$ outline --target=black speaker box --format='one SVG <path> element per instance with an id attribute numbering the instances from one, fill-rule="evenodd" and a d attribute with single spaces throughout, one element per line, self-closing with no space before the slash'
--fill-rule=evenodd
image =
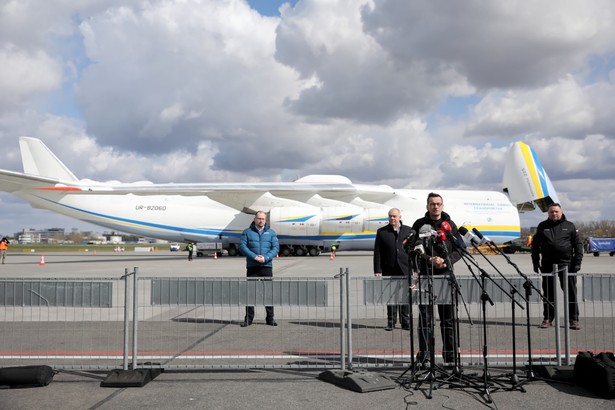
<path id="1" fill-rule="evenodd" d="M 12 388 L 33 387 L 39 387 L 48 385 L 52 381 L 54 374 L 53 370 L 50 366 L 43 365 L 39 366 L 26 366 L 14 367 L 0 368 L 0 386 L 7 386 Z"/>
<path id="2" fill-rule="evenodd" d="M 601 397 L 607 399 L 615 399 L 615 357 L 612 352 L 594 354 L 591 352 L 579 352 L 576 358 L 574 368 L 574 378 L 575 384 L 583 387 Z"/>

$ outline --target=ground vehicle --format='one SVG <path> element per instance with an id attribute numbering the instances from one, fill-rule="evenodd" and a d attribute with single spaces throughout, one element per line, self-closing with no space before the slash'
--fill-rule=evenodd
<path id="1" fill-rule="evenodd" d="M 180 251 L 181 249 L 181 248 L 180 244 L 176 243 L 171 243 L 170 246 L 170 251 L 173 252 Z"/>
<path id="2" fill-rule="evenodd" d="M 531 252 L 531 247 L 527 243 L 527 238 L 518 238 L 511 241 L 504 243 L 501 247 L 502 251 L 507 254 L 513 254 L 516 252 Z"/>
<path id="3" fill-rule="evenodd" d="M 608 252 L 610 256 L 615 256 L 615 238 L 593 238 L 589 237 L 587 245 L 587 253 L 593 253 L 594 256 L 597 257 L 599 256 L 601 252 Z"/>
<path id="4" fill-rule="evenodd" d="M 229 248 L 225 248 L 221 242 L 216 242 L 212 243 L 198 243 L 194 245 L 195 247 L 196 256 L 199 257 L 208 256 L 212 256 L 217 253 L 217 256 L 222 256 L 223 249 L 231 249 Z M 230 255 L 230 250 L 228 254 Z"/>

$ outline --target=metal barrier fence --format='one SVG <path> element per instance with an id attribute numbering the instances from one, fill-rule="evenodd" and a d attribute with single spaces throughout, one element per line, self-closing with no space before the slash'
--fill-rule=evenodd
<path id="1" fill-rule="evenodd" d="M 136 269 L 120 278 L 86 279 L 0 279 L 0 366 L 47 364 L 59 369 L 113 369 L 128 366 L 127 357 L 132 356 L 132 367 L 161 367 L 168 369 L 263 368 L 320 368 L 405 366 L 409 364 L 412 344 L 417 349 L 418 298 L 425 294 L 426 282 L 421 283 L 421 291 L 409 294 L 407 278 L 353 277 L 347 270 L 336 277 L 260 280 L 241 278 L 138 278 Z M 578 283 L 581 330 L 569 330 L 565 325 L 557 329 L 540 329 L 536 326 L 542 321 L 542 303 L 536 291 L 527 294 L 528 284 L 520 277 L 494 278 L 481 284 L 471 276 L 457 278 L 463 297 L 458 309 L 462 365 L 482 365 L 486 351 L 490 365 L 499 365 L 526 364 L 531 357 L 534 364 L 553 364 L 569 350 L 573 355 L 580 351 L 612 351 L 615 346 L 615 274 L 582 274 Z M 412 295 L 413 329 L 386 331 L 386 305 L 408 303 Z M 447 278 L 434 278 L 432 286 L 436 303 L 446 302 L 450 296 Z M 240 327 L 246 305 L 256 305 L 256 317 L 253 326 Z M 264 305 L 274 305 L 278 327 L 265 325 Z M 536 289 L 541 289 L 539 275 L 526 275 Z M 443 343 L 436 328 L 436 351 L 438 356 Z M 493 304 L 483 302 L 482 284 Z M 515 295 L 513 303 L 506 293 Z M 557 341 L 564 335 L 565 343 Z"/>

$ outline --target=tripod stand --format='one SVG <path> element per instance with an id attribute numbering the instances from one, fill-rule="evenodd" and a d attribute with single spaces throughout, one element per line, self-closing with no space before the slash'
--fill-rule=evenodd
<path id="1" fill-rule="evenodd" d="M 411 365 L 397 379 L 398 383 L 408 371 L 411 371 L 410 376 L 410 384 L 417 379 L 417 389 L 423 382 L 429 382 L 428 398 L 432 398 L 432 391 L 434 387 L 434 383 L 439 377 L 448 376 L 444 371 L 435 365 L 435 357 L 434 348 L 435 342 L 433 328 L 433 308 L 434 302 L 433 271 L 425 264 L 425 248 L 431 253 L 430 243 L 426 245 L 424 237 L 421 243 L 417 246 L 413 252 L 409 252 L 411 271 L 422 269 L 427 275 L 420 275 L 415 283 L 410 279 L 409 293 L 410 311 L 410 323 Z M 419 308 L 420 314 L 419 321 L 421 328 L 419 332 L 419 343 L 421 346 L 420 358 L 415 358 L 413 330 L 414 326 L 412 303 L 414 286 L 418 287 L 419 301 Z M 427 316 L 423 314 L 423 307 L 427 302 L 432 310 L 432 314 Z M 425 335 L 424 331 L 426 319 L 429 323 L 426 325 L 432 330 Z M 428 345 L 428 356 L 424 353 Z M 417 247 L 421 251 L 416 251 Z"/>
<path id="2" fill-rule="evenodd" d="M 488 351 L 486 317 L 487 314 L 486 307 L 488 301 L 491 306 L 495 306 L 485 287 L 486 279 L 489 279 L 495 286 L 499 288 L 501 292 L 510 297 L 513 304 L 518 304 L 514 297 L 504 290 L 485 270 L 481 268 L 471 254 L 468 253 L 465 247 L 457 245 L 458 249 L 460 250 L 465 261 L 470 263 L 478 269 L 481 273 L 480 282 L 470 265 L 467 265 L 472 275 L 479 285 L 481 289 L 481 309 L 482 313 L 483 351 L 483 374 L 481 378 L 477 379 L 483 386 L 474 385 L 474 387 L 483 394 L 487 403 L 492 403 L 491 392 L 492 389 L 503 389 L 505 386 L 495 378 L 490 377 L 488 367 Z M 473 245 L 476 249 L 476 245 L 473 242 Z"/>
<path id="3" fill-rule="evenodd" d="M 425 274 L 420 278 L 427 281 L 427 290 L 421 293 L 422 299 L 419 305 L 421 326 L 419 333 L 421 343 L 422 367 L 427 369 L 423 372 L 418 371 L 416 365 L 413 377 L 416 381 L 415 389 L 419 389 L 423 383 L 429 383 L 427 398 L 432 398 L 432 390 L 446 384 L 451 388 L 473 387 L 473 384 L 462 374 L 459 349 L 459 321 L 457 316 L 460 299 L 466 307 L 459 285 L 456 279 L 452 268 L 453 264 L 445 242 L 446 237 L 434 245 L 433 240 L 428 243 L 427 251 L 422 260 L 422 270 Z M 435 364 L 435 326 L 434 309 L 436 298 L 434 287 L 434 279 L 435 267 L 427 260 L 434 260 L 428 256 L 435 254 L 442 255 L 445 262 L 445 270 L 450 290 L 450 302 L 437 305 L 440 318 L 442 335 L 445 347 L 443 354 L 445 361 L 453 366 L 451 373 Z M 434 254 L 434 247 L 438 248 Z"/>
<path id="4" fill-rule="evenodd" d="M 519 382 L 516 364 L 516 354 L 517 350 L 516 345 L 516 316 L 515 305 L 518 305 L 523 310 L 524 308 L 515 300 L 515 295 L 518 295 L 525 303 L 527 312 L 529 318 L 529 303 L 528 298 L 520 294 L 516 286 L 508 280 L 486 256 L 479 249 L 474 241 L 472 241 L 472 245 L 474 248 L 490 265 L 510 287 L 511 291 L 509 296 L 511 301 L 512 325 L 512 339 L 513 369 L 509 380 L 511 384 L 510 390 L 519 390 L 525 393 L 525 390 Z M 501 254 L 500 250 L 490 242 L 486 242 L 493 253 Z M 504 255 L 510 263 L 512 263 L 508 257 Z M 528 319 L 527 325 L 529 325 L 529 321 Z M 523 275 L 519 270 L 518 272 Z"/>
<path id="5" fill-rule="evenodd" d="M 423 266 L 421 270 L 427 274 L 419 277 L 419 282 L 426 281 L 426 290 L 420 293 L 419 304 L 419 330 L 420 352 L 421 358 L 417 360 L 412 379 L 416 381 L 415 389 L 419 389 L 421 385 L 428 382 L 429 386 L 427 394 L 427 398 L 431 399 L 433 389 L 438 387 L 449 380 L 449 374 L 443 369 L 435 364 L 435 324 L 434 309 L 436 297 L 434 290 L 434 269 L 424 254 L 422 260 Z M 433 254 L 433 241 L 427 239 L 426 247 L 428 254 Z M 424 371 L 418 371 L 419 364 Z M 422 282 L 420 288 L 423 289 Z"/>
<path id="6" fill-rule="evenodd" d="M 514 303 L 513 306 L 513 371 L 511 377 L 512 389 L 517 388 L 524 392 L 526 391 L 522 386 L 527 382 L 541 379 L 534 375 L 533 370 L 532 345 L 531 342 L 531 327 L 529 303 L 530 297 L 532 293 L 532 289 L 534 289 L 545 304 L 546 303 L 553 305 L 532 282 L 527 275 L 525 275 L 511 259 L 497 247 L 492 247 L 490 243 L 489 246 L 491 249 L 495 248 L 496 253 L 502 255 L 506 260 L 524 280 L 523 287 L 525 291 L 525 295 L 524 299 L 526 307 L 526 322 L 528 353 L 528 365 L 524 380 L 519 382 L 518 376 L 516 370 L 516 354 L 514 342 L 515 340 L 515 334 L 514 330 L 515 326 L 514 319 Z"/>

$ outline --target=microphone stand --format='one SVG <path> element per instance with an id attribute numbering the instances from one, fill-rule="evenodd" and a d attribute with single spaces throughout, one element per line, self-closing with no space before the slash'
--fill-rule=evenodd
<path id="1" fill-rule="evenodd" d="M 410 380 L 414 379 L 417 370 L 418 362 L 415 357 L 414 331 L 413 300 L 413 291 L 412 274 L 418 269 L 418 265 L 416 261 L 419 257 L 418 253 L 409 249 L 407 250 L 410 270 L 410 276 L 408 279 L 408 290 L 409 316 L 410 350 L 411 356 L 410 365 L 396 380 L 398 383 L 409 370 L 412 369 Z M 415 285 L 419 288 L 416 290 L 420 292 L 420 279 L 416 278 L 419 282 Z"/>
<path id="2" fill-rule="evenodd" d="M 424 382 L 429 381 L 429 389 L 426 397 L 431 400 L 435 382 L 438 378 L 438 373 L 443 377 L 448 377 L 448 373 L 435 364 L 435 319 L 434 317 L 435 293 L 433 288 L 434 278 L 433 266 L 429 265 L 424 254 L 423 259 L 427 280 L 427 292 L 421 292 L 422 297 L 419 301 L 419 319 L 421 327 L 419 334 L 420 338 L 426 337 L 425 330 L 427 330 L 427 339 L 424 343 L 429 351 L 429 358 L 425 358 L 425 352 L 421 350 L 422 357 L 419 364 L 424 365 L 425 360 L 429 360 L 429 368 L 426 373 L 422 374 L 417 371 L 413 376 L 413 381 L 416 376 L 417 380 L 415 387 L 417 391 Z M 428 247 L 430 250 L 429 254 L 433 254 L 433 245 L 430 239 Z M 421 277 L 424 275 L 419 275 L 419 289 L 422 290 Z M 428 304 L 422 303 L 428 295 Z M 425 307 L 428 311 L 423 311 Z"/>
<path id="3" fill-rule="evenodd" d="M 554 304 L 547 300 L 540 290 L 533 283 L 528 276 L 521 272 L 521 271 L 515 263 L 511 261 L 510 257 L 501 251 L 497 246 L 493 247 L 491 243 L 486 242 L 490 249 L 501 255 L 506 259 L 508 264 L 512 266 L 516 271 L 524 280 L 523 287 L 525 290 L 525 294 L 526 314 L 527 344 L 528 342 L 528 365 L 526 375 L 525 374 L 526 379 L 520 382 L 516 373 L 516 365 L 514 345 L 515 341 L 514 325 L 514 304 L 513 307 L 513 373 L 511 377 L 512 389 L 519 387 L 521 391 L 525 392 L 521 385 L 533 380 L 539 380 L 539 378 L 534 375 L 533 370 L 532 348 L 531 339 L 531 331 L 529 302 L 532 289 L 534 289 L 540 297 L 542 301 L 552 305 Z"/>
<path id="4" fill-rule="evenodd" d="M 513 368 L 512 375 L 510 376 L 511 388 L 510 390 L 519 390 L 525 393 L 525 390 L 519 383 L 517 372 L 516 363 L 516 318 L 515 303 L 523 310 L 524 309 L 516 300 L 514 296 L 516 293 L 526 304 L 527 310 L 529 315 L 529 310 L 528 299 L 519 293 L 516 286 L 510 282 L 480 250 L 476 245 L 475 241 L 471 241 L 473 247 L 491 266 L 510 287 L 511 291 L 510 295 L 506 294 L 511 298 L 512 328 L 512 336 Z M 492 251 L 496 253 L 500 253 L 497 247 L 493 247 L 490 241 L 485 242 Z"/>
<path id="5" fill-rule="evenodd" d="M 490 389 L 494 388 L 498 389 L 503 387 L 503 385 L 492 378 L 490 378 L 488 368 L 488 352 L 487 337 L 486 314 L 486 304 L 488 301 L 491 306 L 495 306 L 493 302 L 485 288 L 486 278 L 490 279 L 492 283 L 508 296 L 512 298 L 498 283 L 493 280 L 490 275 L 479 266 L 477 262 L 465 248 L 457 245 L 453 241 L 453 244 L 460 252 L 465 261 L 469 261 L 473 265 L 481 272 L 481 280 L 479 281 L 471 268 L 470 270 L 471 274 L 479 284 L 481 291 L 481 305 L 483 318 L 482 322 L 483 338 L 484 342 L 483 349 L 483 374 L 481 380 L 483 385 L 482 390 L 475 386 L 472 386 L 484 394 L 486 403 L 492 403 L 493 401 L 491 397 Z M 471 244 L 476 248 L 475 243 Z M 518 303 L 513 299 L 514 302 Z"/>
<path id="6" fill-rule="evenodd" d="M 454 351 L 454 366 L 453 375 L 461 375 L 460 364 L 460 351 L 459 334 L 460 334 L 458 309 L 459 305 L 459 300 L 460 298 L 470 322 L 471 322 L 470 314 L 465 301 L 461 292 L 461 287 L 458 282 L 454 273 L 453 264 L 450 259 L 448 251 L 444 242 L 442 245 L 446 263 L 450 273 L 448 279 L 449 283 L 451 286 L 451 303 L 453 306 L 453 329 Z"/>
<path id="7" fill-rule="evenodd" d="M 448 276 L 448 282 L 451 287 L 451 309 L 453 325 L 451 331 L 453 337 L 454 367 L 450 375 L 444 370 L 435 365 L 435 329 L 434 304 L 436 298 L 433 289 L 434 266 L 427 264 L 427 259 L 424 259 L 428 280 L 428 284 L 430 297 L 428 309 L 431 314 L 421 314 L 421 322 L 427 316 L 429 321 L 428 328 L 430 332 L 429 338 L 430 368 L 424 378 L 417 381 L 415 388 L 417 391 L 423 382 L 429 380 L 430 384 L 429 391 L 427 394 L 427 398 L 431 399 L 434 383 L 438 383 L 436 387 L 437 388 L 444 384 L 448 384 L 450 388 L 458 388 L 469 387 L 478 389 L 476 383 L 465 378 L 460 367 L 459 336 L 459 322 L 457 314 L 460 297 L 463 302 L 469 319 L 470 317 L 469 312 L 466 305 L 460 290 L 460 286 L 455 277 L 452 268 L 452 264 L 445 244 L 442 244 L 445 259 L 450 272 Z M 436 370 L 443 376 L 440 380 L 437 375 Z M 432 250 L 429 254 L 434 255 Z M 422 337 L 424 332 L 420 332 Z M 443 320 L 442 316 L 439 320 Z"/>

